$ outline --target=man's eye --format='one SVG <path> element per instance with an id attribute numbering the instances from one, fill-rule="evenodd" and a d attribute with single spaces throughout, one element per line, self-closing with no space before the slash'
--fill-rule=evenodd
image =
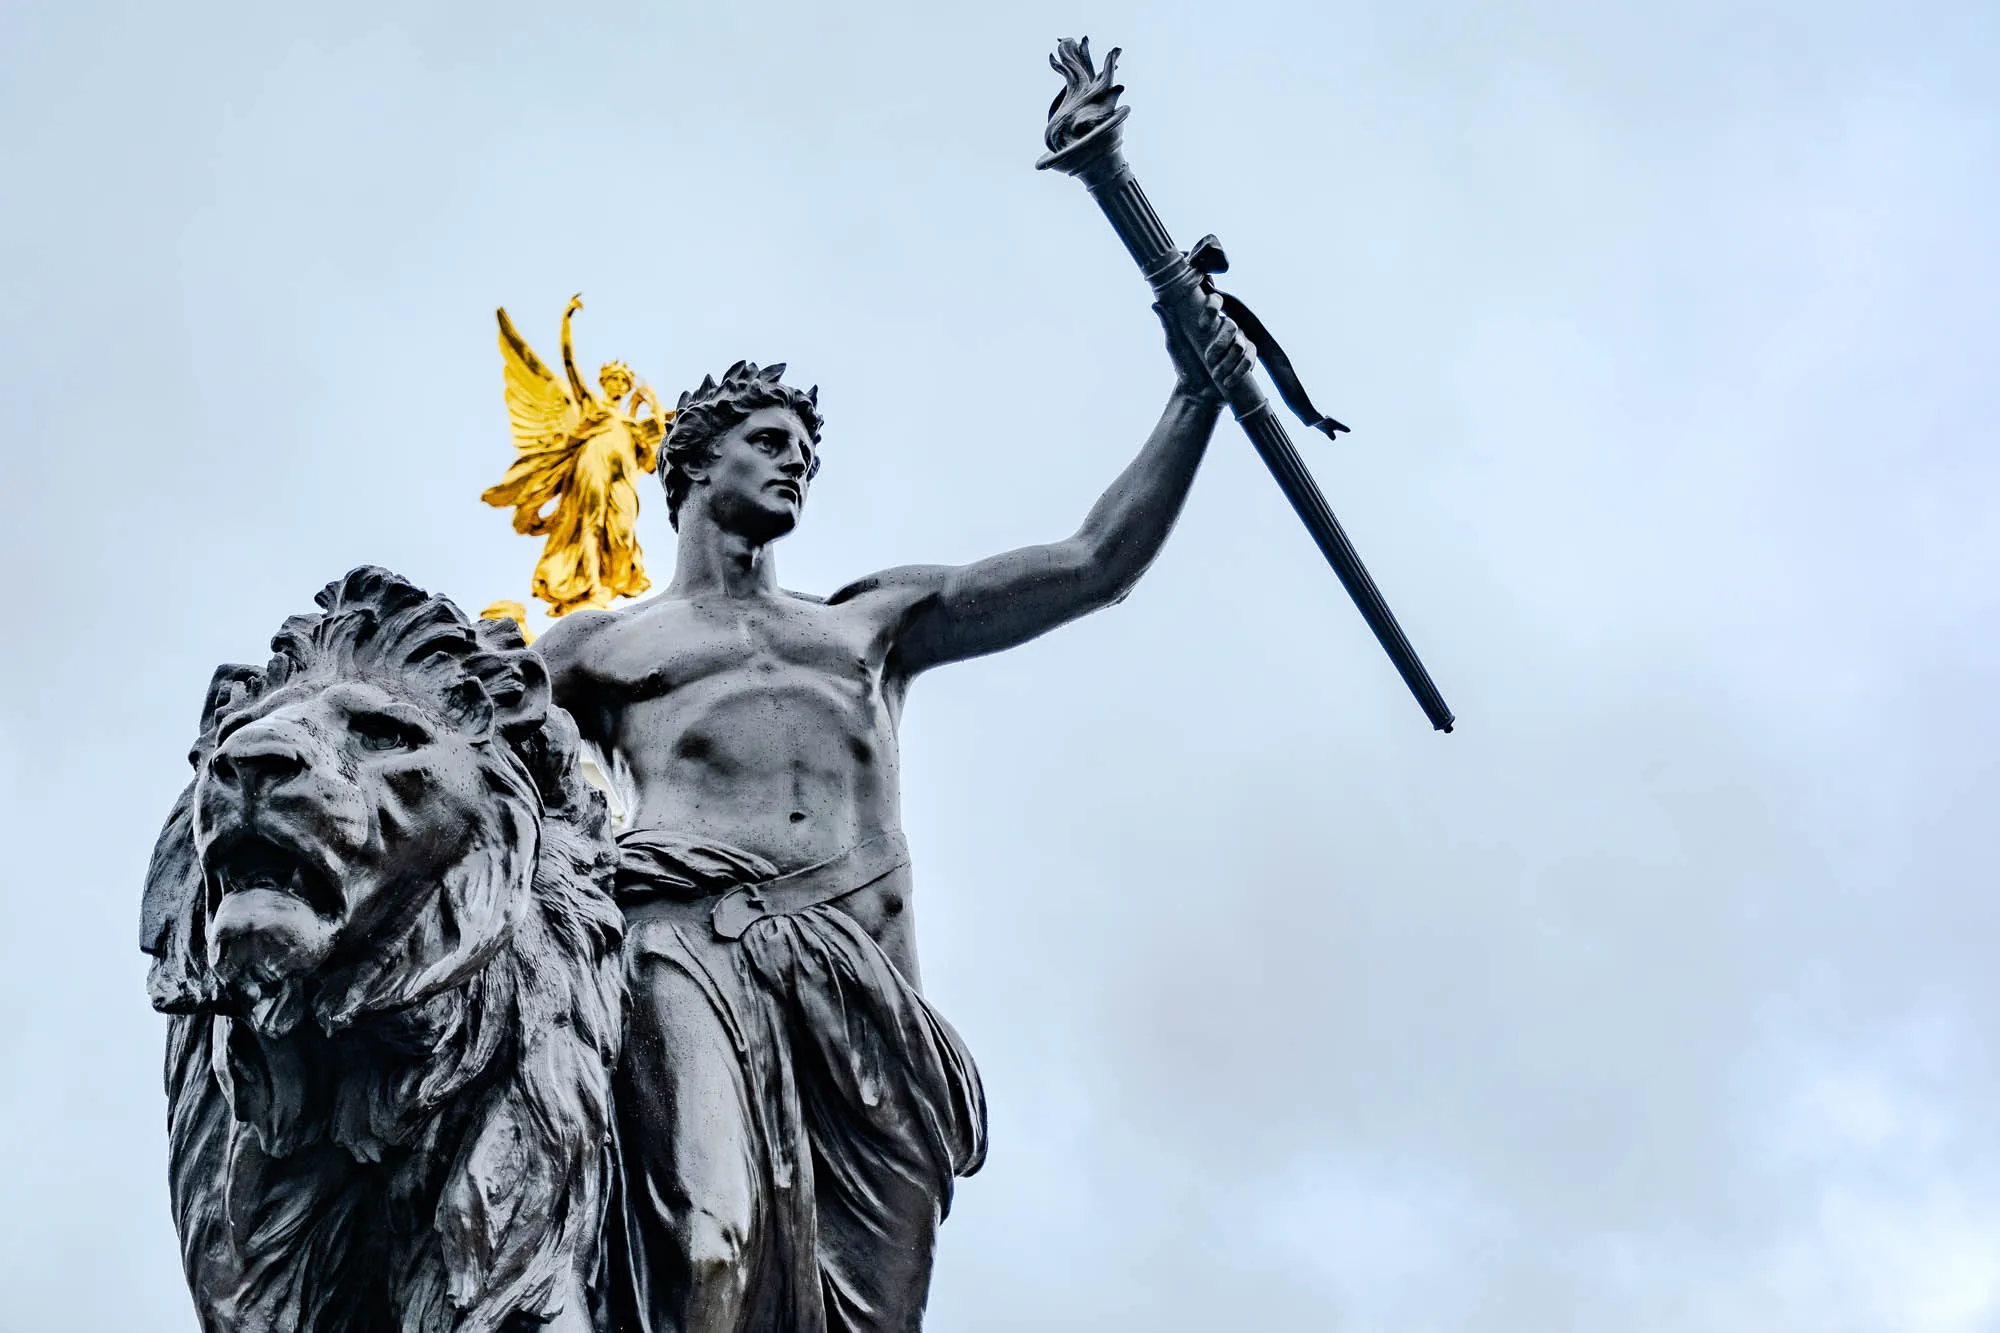
<path id="1" fill-rule="evenodd" d="M 381 715 L 357 715 L 350 720 L 350 728 L 364 750 L 381 752 L 414 748 L 419 740 L 407 726 L 393 718 Z"/>

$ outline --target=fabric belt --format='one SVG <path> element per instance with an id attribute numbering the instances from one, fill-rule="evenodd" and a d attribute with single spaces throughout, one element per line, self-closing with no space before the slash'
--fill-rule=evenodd
<path id="1" fill-rule="evenodd" d="M 791 914 L 837 900 L 872 885 L 910 863 L 907 841 L 899 831 L 873 837 L 821 862 L 773 878 L 733 887 L 715 903 L 710 917 L 718 937 L 738 940 L 752 925 L 768 916 Z"/>

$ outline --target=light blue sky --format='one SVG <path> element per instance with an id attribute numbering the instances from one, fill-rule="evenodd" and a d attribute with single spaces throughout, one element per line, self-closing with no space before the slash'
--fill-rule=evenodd
<path id="1" fill-rule="evenodd" d="M 789 361 L 826 405 L 825 467 L 782 574 L 816 592 L 885 564 L 963 560 L 1068 532 L 1149 429 L 1169 381 L 1143 285 L 1078 186 L 1033 171 L 1056 36 L 1125 46 L 1130 159 L 1177 237 L 1223 236 L 1233 277 L 1353 436 L 1299 442 L 1463 724 L 1434 736 L 1243 441 L 1225 428 L 1161 563 L 1126 604 L 1013 654 L 939 673 L 916 687 L 903 736 L 927 984 L 983 1062 L 995 1149 L 943 1231 L 935 1330 L 1303 1328 L 1390 1333 L 1968 1333 L 2000 1326 L 2000 917 L 1994 837 L 2000 499 L 2000 20 L 1983 5 L 1420 3 L 927 6 L 120 6 L 11 2 L 0 13 L 0 329 L 11 651 L 0 659 L 0 1330 L 191 1330 L 166 1211 L 159 1042 L 134 945 L 139 879 L 214 664 L 258 658 L 277 623 L 353 563 L 382 562 L 472 607 L 524 593 L 534 548 L 475 499 L 508 460 L 491 310 L 503 302 L 545 352 L 572 290 L 584 359 L 625 358 L 666 396 L 739 357 Z M 664 575 L 671 535 L 650 493 L 641 532 Z"/>

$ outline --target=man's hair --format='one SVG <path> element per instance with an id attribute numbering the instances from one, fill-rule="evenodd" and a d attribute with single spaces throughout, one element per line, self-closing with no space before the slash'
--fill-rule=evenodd
<path id="1" fill-rule="evenodd" d="M 715 440 L 758 410 L 772 406 L 790 409 L 805 427 L 815 447 L 806 480 L 816 474 L 820 462 L 817 450 L 823 422 L 817 406 L 817 385 L 804 391 L 780 382 L 786 363 L 776 363 L 761 369 L 754 363 L 739 361 L 726 370 L 719 383 L 709 375 L 695 391 L 681 393 L 662 451 L 663 462 L 659 469 L 671 523 L 677 530 L 679 512 L 692 484 L 685 467 L 711 461 Z"/>

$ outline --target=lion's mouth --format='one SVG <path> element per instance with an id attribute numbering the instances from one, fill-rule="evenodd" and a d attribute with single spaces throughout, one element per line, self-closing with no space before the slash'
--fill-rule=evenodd
<path id="1" fill-rule="evenodd" d="M 257 892 L 281 894 L 296 899 L 322 918 L 337 918 L 342 910 L 341 898 L 330 876 L 299 852 L 264 838 L 247 835 L 212 853 L 208 865 L 212 907 L 234 894 Z"/>

